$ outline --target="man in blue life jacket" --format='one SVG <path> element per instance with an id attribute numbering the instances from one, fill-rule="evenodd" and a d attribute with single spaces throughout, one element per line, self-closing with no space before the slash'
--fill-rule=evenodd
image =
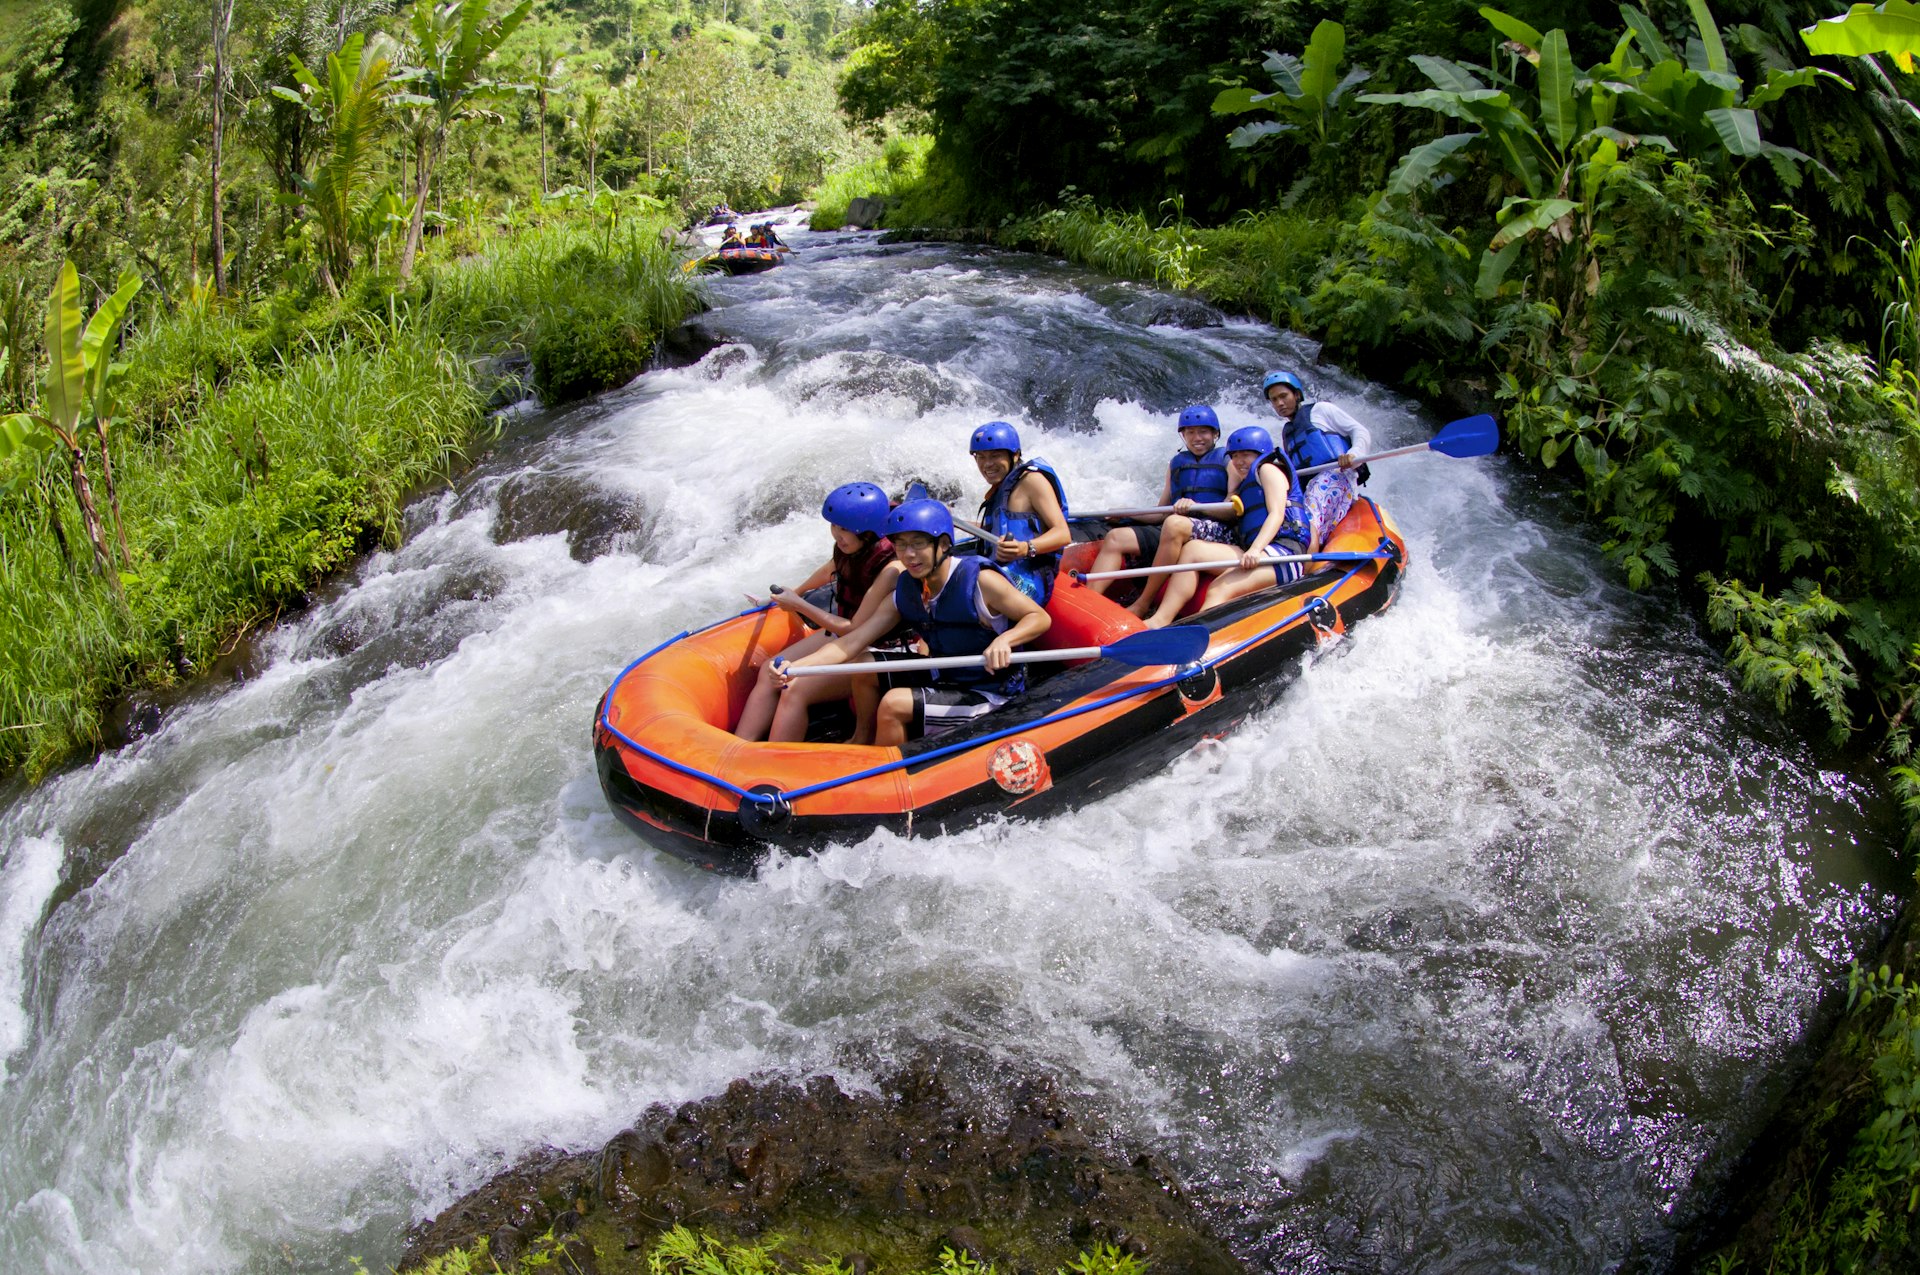
<path id="1" fill-rule="evenodd" d="M 980 524 L 999 539 L 992 545 L 992 560 L 1021 591 L 1043 606 L 1049 601 L 1062 550 L 1072 541 L 1067 518 L 1067 498 L 1058 475 L 1042 458 L 1023 459 L 1018 434 L 1009 423 L 994 420 L 973 431 L 969 449 L 989 489 L 980 509 Z"/>
<path id="2" fill-rule="evenodd" d="M 986 715 L 1025 690 L 1025 666 L 1010 664 L 1012 650 L 1045 634 L 1052 622 L 1046 611 L 981 556 L 954 556 L 952 513 L 939 501 L 917 500 L 904 503 L 890 513 L 884 528 L 904 569 L 891 598 L 856 628 L 795 661 L 792 666 L 829 665 L 870 658 L 869 647 L 904 622 L 921 636 L 934 656 L 983 656 L 981 667 L 912 671 L 880 675 L 884 690 L 877 713 L 874 743 L 890 747 Z M 768 738 L 775 742 L 804 740 L 811 701 L 826 695 L 813 689 L 836 678 L 787 678 L 788 664 L 775 667 L 785 687 Z"/>
<path id="3" fill-rule="evenodd" d="M 1192 516 L 1185 511 L 1190 505 L 1223 502 L 1229 498 L 1226 452 L 1218 446 L 1221 428 L 1214 409 L 1201 403 L 1182 409 L 1176 424 L 1184 447 L 1172 457 L 1156 506 L 1174 505 L 1177 512 L 1167 515 L 1147 515 L 1135 520 L 1139 525 L 1114 528 L 1103 540 L 1090 572 L 1114 571 L 1130 560 L 1162 566 L 1178 562 L 1187 543 L 1192 540 L 1223 544 L 1232 541 L 1231 527 L 1218 520 Z M 1129 608 L 1138 616 L 1150 615 L 1166 577 L 1147 577 L 1143 580 L 1141 592 Z M 1089 587 L 1104 594 L 1113 582 L 1096 580 Z"/>
<path id="4" fill-rule="evenodd" d="M 1327 536 L 1347 513 L 1358 494 L 1357 485 L 1370 477 L 1365 465 L 1356 465 L 1352 457 L 1365 454 L 1372 448 L 1367 428 L 1335 403 L 1321 401 L 1307 402 L 1301 380 L 1292 371 L 1271 371 L 1262 380 L 1262 392 L 1283 422 L 1281 445 L 1296 470 L 1331 463 L 1340 467 L 1304 479 L 1303 501 Z"/>

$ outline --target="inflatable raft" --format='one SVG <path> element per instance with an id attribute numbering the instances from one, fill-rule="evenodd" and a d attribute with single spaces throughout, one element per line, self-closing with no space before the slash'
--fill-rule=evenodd
<path id="1" fill-rule="evenodd" d="M 886 828 L 907 836 L 953 830 L 998 815 L 1043 816 L 1116 791 L 1273 702 L 1303 665 L 1302 656 L 1393 601 L 1405 565 L 1404 541 L 1388 517 L 1371 499 L 1361 498 L 1322 548 L 1360 556 L 1297 582 L 1206 610 L 1203 589 L 1190 619 L 1212 635 L 1204 658 L 1187 666 L 1132 667 L 1107 658 L 1063 666 L 1008 705 L 960 728 L 897 748 L 830 743 L 747 743 L 729 734 L 763 663 L 807 632 L 796 618 L 781 608 L 759 608 L 669 640 L 624 668 L 600 700 L 593 729 L 598 778 L 615 817 L 651 845 L 713 872 L 750 874 L 771 846 L 801 852 Z M 1142 627 L 1128 611 L 1069 576 L 1092 563 L 1094 544 L 1072 545 L 1048 608 L 1053 621 L 1039 648 L 1107 646 Z"/>
<path id="2" fill-rule="evenodd" d="M 731 274 L 755 273 L 781 264 L 782 252 L 777 248 L 753 246 L 721 248 L 700 261 L 701 269 L 719 270 Z"/>

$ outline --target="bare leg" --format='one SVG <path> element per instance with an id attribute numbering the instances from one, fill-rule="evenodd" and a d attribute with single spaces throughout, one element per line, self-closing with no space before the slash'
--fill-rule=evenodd
<path id="1" fill-rule="evenodd" d="M 885 747 L 897 747 L 906 743 L 913 716 L 913 691 L 907 688 L 893 688 L 881 699 L 877 715 L 875 744 Z"/>
<path id="2" fill-rule="evenodd" d="M 870 675 L 852 677 L 852 696 L 856 717 L 856 726 L 851 742 L 856 745 L 868 745 L 874 743 L 877 713 L 881 697 L 879 677 Z"/>
<path id="3" fill-rule="evenodd" d="M 1274 567 L 1262 565 L 1249 570 L 1237 567 L 1215 578 L 1209 590 L 1208 599 L 1209 608 L 1275 586 Z"/>
<path id="4" fill-rule="evenodd" d="M 847 697 L 852 693 L 853 675 L 798 677 L 779 697 L 769 736 L 771 742 L 799 742 L 804 740 L 807 732 L 809 708 L 814 704 Z"/>
<path id="5" fill-rule="evenodd" d="M 755 685 L 750 693 L 735 727 L 734 734 L 743 741 L 758 742 L 766 739 L 781 692 L 771 670 L 770 658 L 760 669 Z M 792 644 L 780 653 L 780 658 L 793 659 L 812 652 L 825 644 L 828 634 L 817 633 Z"/>
<path id="6" fill-rule="evenodd" d="M 1121 567 L 1126 556 L 1139 553 L 1139 544 L 1133 528 L 1123 527 L 1111 531 L 1101 542 L 1098 553 L 1090 571 L 1095 572 L 1111 571 Z M 1107 579 L 1090 582 L 1089 587 L 1095 592 L 1105 595 L 1113 583 Z"/>
<path id="7" fill-rule="evenodd" d="M 1168 516 L 1161 525 L 1161 538 L 1152 566 L 1166 566 L 1179 562 L 1185 547 L 1192 540 L 1193 526 L 1191 519 L 1178 514 Z M 1142 591 L 1129 608 L 1134 614 L 1143 618 L 1152 613 L 1154 600 L 1169 579 L 1164 576 L 1149 576 L 1142 579 Z"/>
<path id="8" fill-rule="evenodd" d="M 1198 590 L 1200 571 L 1188 571 L 1168 576 L 1165 592 L 1156 611 L 1144 621 L 1149 628 L 1162 628 L 1172 623 Z M 1240 551 L 1234 547 L 1210 543 L 1190 541 L 1181 556 L 1182 563 L 1219 562 L 1223 568 L 1239 557 Z"/>

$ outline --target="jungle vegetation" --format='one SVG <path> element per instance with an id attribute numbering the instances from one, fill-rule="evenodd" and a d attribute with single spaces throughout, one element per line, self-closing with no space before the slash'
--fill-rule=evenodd
<path id="1" fill-rule="evenodd" d="M 1920 244 L 1911 231 L 1920 149 L 1919 81 L 1896 55 L 1814 56 L 1801 34 L 1839 5 L 1675 0 L 1642 8 L 1527 0 L 1502 10 L 1464 2 L 1305 5 L 1234 0 L 1069 0 L 1040 9 L 999 0 L 878 0 L 840 87 L 842 105 L 857 121 L 910 120 L 935 139 L 920 188 L 901 197 L 910 218 L 979 228 L 1234 303 L 1325 339 L 1325 354 L 1426 392 L 1495 405 L 1513 447 L 1542 466 L 1572 475 L 1625 578 L 1638 588 L 1674 581 L 1696 590 L 1746 681 L 1845 740 L 1881 750 L 1919 821 L 1920 777 L 1910 764 L 1920 660 Z"/>
<path id="2" fill-rule="evenodd" d="M 1745 682 L 1840 747 L 1877 752 L 1907 807 L 1911 846 L 1920 846 L 1920 771 L 1913 754 L 1920 648 L 1920 246 L 1913 227 L 1920 143 L 1915 6 L 1736 0 L 1580 5 L 1558 0 L 1291 3 L 1286 0 L 1065 0 L 1042 7 L 1005 0 L 877 0 L 840 87 L 842 106 L 860 122 L 907 121 L 934 139 L 919 184 L 899 194 L 894 220 L 958 226 L 1208 296 L 1323 339 L 1323 355 L 1465 410 L 1494 409 L 1512 448 L 1577 491 L 1623 578 L 1636 588 L 1676 588 L 1695 600 Z M 1862 1269 L 1902 1260 L 1920 1204 L 1920 1079 L 1911 1044 L 1910 971 L 1854 980 L 1875 1061 L 1861 1064 L 1859 1135 L 1848 1160 L 1798 1198 L 1771 1254 L 1744 1254 L 1773 1270 Z"/>
<path id="3" fill-rule="evenodd" d="M 190 678 L 363 550 L 397 535 L 403 500 L 460 468 L 487 440 L 486 408 L 515 376 L 549 404 L 622 383 L 643 368 L 658 335 L 700 302 L 664 241 L 695 211 L 723 199 L 748 208 L 799 198 L 837 165 L 878 153 L 836 111 L 837 58 L 859 10 L 842 0 L 31 0 L 0 8 L 0 772 L 38 773 L 99 745 L 118 697 Z"/>
<path id="4" fill-rule="evenodd" d="M 1840 17 L 1840 0 L 1648 0 L 1640 6 L 1453 0 L 514 0 L 26 0 L 0 7 L 0 766 L 37 774 L 98 744 L 114 697 L 192 675 L 364 548 L 396 534 L 400 502 L 486 445 L 486 407 L 517 356 L 549 402 L 632 376 L 660 331 L 698 303 L 658 235 L 720 198 L 745 209 L 793 199 L 826 181 L 823 202 L 889 193 L 895 223 L 970 227 L 1236 305 L 1324 339 L 1326 356 L 1464 407 L 1493 406 L 1514 449 L 1577 491 L 1627 582 L 1690 593 L 1747 682 L 1836 741 L 1881 755 L 1920 827 L 1920 773 L 1912 754 L 1920 652 L 1920 248 L 1913 229 L 1920 122 L 1905 0 Z M 1873 1086 L 1886 1097 L 1842 1183 L 1807 1205 L 1778 1269 L 1843 1268 L 1906 1244 L 1920 1186 L 1910 981 L 1856 980 L 1857 998 L 1891 1016 Z"/>

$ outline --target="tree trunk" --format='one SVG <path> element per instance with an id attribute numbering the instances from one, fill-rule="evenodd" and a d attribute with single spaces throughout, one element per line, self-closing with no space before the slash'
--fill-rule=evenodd
<path id="1" fill-rule="evenodd" d="M 132 562 L 124 527 L 124 521 L 111 466 L 106 422 L 96 417 L 95 424 L 102 457 L 104 479 L 122 563 L 131 568 Z M 102 351 L 102 358 L 107 357 L 107 351 Z"/>
<path id="2" fill-rule="evenodd" d="M 410 280 L 422 238 L 432 164 L 430 158 L 438 156 L 445 131 L 443 127 L 436 129 L 430 140 L 423 140 L 416 156 L 415 198 L 407 236 L 399 269 L 399 280 L 404 283 Z"/>
<path id="3" fill-rule="evenodd" d="M 35 485 L 46 511 L 50 528 L 56 541 L 64 565 L 69 571 L 74 567 L 72 553 L 56 500 L 43 470 Z"/>
<path id="4" fill-rule="evenodd" d="M 548 170 L 547 112 L 548 102 L 547 92 L 543 86 L 538 95 L 540 148 L 540 172 L 543 197 L 550 193 Z"/>
<path id="5" fill-rule="evenodd" d="M 96 564 L 100 572 L 108 577 L 117 593 L 120 589 L 118 576 L 112 565 L 86 471 L 84 454 L 76 437 L 69 448 L 73 486 L 81 509 L 85 528 L 94 552 Z"/>
<path id="6" fill-rule="evenodd" d="M 212 0 L 212 40 L 213 60 L 211 102 L 212 106 L 210 171 L 211 201 L 211 223 L 214 287 L 217 294 L 225 295 L 228 290 L 226 275 L 222 175 L 224 116 L 224 98 L 229 70 L 226 55 L 228 38 L 232 21 L 234 0 Z"/>

